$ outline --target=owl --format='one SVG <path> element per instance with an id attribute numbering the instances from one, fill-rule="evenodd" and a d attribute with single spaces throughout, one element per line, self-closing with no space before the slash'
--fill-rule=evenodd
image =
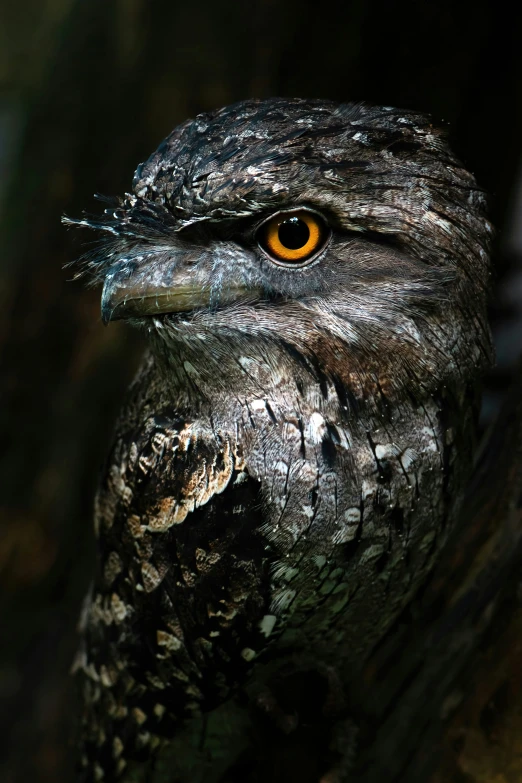
<path id="1" fill-rule="evenodd" d="M 96 230 L 105 238 L 79 269 L 102 286 L 101 309 L 104 323 L 123 318 L 144 333 L 149 347 L 123 408 L 96 501 L 97 566 L 81 620 L 82 643 L 74 667 L 83 692 L 82 781 L 126 780 L 131 763 L 148 763 L 188 725 L 228 703 L 247 702 L 289 733 L 304 719 L 303 694 L 312 675 L 324 678 L 326 703 L 341 703 L 360 667 L 427 576 L 452 526 L 469 473 L 476 439 L 481 375 L 493 358 L 486 312 L 491 230 L 483 192 L 450 151 L 443 133 L 422 113 L 311 99 L 248 100 L 180 124 L 136 172 L 131 193 L 110 203 L 101 216 L 65 221 Z M 299 699 L 280 705 L 281 682 L 303 674 Z M 331 780 L 349 780 L 346 765 L 338 764 Z"/>

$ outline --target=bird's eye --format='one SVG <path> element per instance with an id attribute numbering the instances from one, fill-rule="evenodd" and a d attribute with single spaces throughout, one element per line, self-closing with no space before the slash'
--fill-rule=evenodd
<path id="1" fill-rule="evenodd" d="M 267 220 L 260 228 L 257 235 L 259 245 L 272 260 L 278 263 L 290 266 L 301 265 L 312 260 L 324 246 L 329 236 L 329 232 L 323 220 L 316 214 L 307 210 L 300 210 L 292 212 L 281 212 Z"/>

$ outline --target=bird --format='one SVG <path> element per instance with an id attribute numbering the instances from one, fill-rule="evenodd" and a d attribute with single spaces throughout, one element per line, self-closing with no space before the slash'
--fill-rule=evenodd
<path id="1" fill-rule="evenodd" d="M 64 219 L 65 223 L 97 231 L 102 238 L 82 259 L 77 273 L 102 286 L 101 311 L 105 324 L 121 318 L 144 333 L 148 349 L 124 404 L 95 503 L 96 569 L 80 622 L 82 639 L 74 667 L 82 692 L 81 781 L 124 780 L 132 764 L 147 764 L 189 724 L 229 703 L 247 702 L 288 735 L 302 722 L 314 675 L 325 684 L 318 710 L 340 714 L 353 677 L 431 571 L 459 510 L 477 444 L 481 378 L 494 359 L 487 315 L 492 227 L 487 217 L 487 196 L 451 151 L 444 131 L 419 111 L 324 100 L 275 98 L 243 101 L 182 123 L 135 172 L 131 193 L 107 202 L 101 214 Z M 349 780 L 349 764 L 339 761 L 320 780 Z M 295 677 L 300 685 L 290 707 L 282 683 Z"/>

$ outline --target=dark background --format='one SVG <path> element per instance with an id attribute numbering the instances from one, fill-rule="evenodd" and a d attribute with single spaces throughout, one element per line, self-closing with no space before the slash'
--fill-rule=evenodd
<path id="1" fill-rule="evenodd" d="M 91 197 L 96 192 L 113 195 L 129 189 L 134 169 L 174 126 L 189 116 L 247 97 L 294 96 L 357 100 L 424 110 L 447 124 L 454 149 L 492 196 L 491 214 L 498 231 L 496 247 L 497 291 L 492 308 L 500 366 L 488 381 L 485 416 L 490 418 L 502 395 L 521 344 L 522 303 L 522 190 L 518 193 L 522 171 L 521 28 L 498 0 L 484 2 L 359 0 L 344 3 L 256 0 L 247 4 L 227 0 L 0 0 L 0 349 L 2 353 L 0 420 L 0 586 L 0 782 L 71 781 L 68 743 L 74 712 L 68 669 L 75 649 L 75 624 L 92 565 L 91 509 L 96 480 L 110 439 L 111 425 L 141 351 L 138 337 L 118 322 L 105 329 L 100 322 L 99 292 L 84 290 L 62 266 L 81 253 L 85 238 L 60 226 L 60 214 L 99 209 Z"/>

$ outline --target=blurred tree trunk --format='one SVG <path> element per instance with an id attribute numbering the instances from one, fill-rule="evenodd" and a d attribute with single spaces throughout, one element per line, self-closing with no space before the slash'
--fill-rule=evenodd
<path id="1" fill-rule="evenodd" d="M 65 745 L 74 709 L 67 672 L 75 645 L 74 624 L 92 566 L 91 508 L 97 473 L 106 451 L 115 414 L 141 350 L 137 336 L 119 323 L 104 330 L 99 318 L 99 294 L 68 282 L 62 266 L 83 251 L 60 225 L 60 215 L 93 208 L 92 193 L 116 194 L 130 188 L 132 172 L 174 125 L 191 115 L 244 97 L 293 94 L 387 103 L 427 110 L 450 121 L 455 146 L 484 187 L 496 194 L 494 218 L 501 224 L 515 175 L 522 121 L 518 88 L 522 58 L 515 26 L 507 24 L 498 2 L 456 4 L 444 0 L 434 8 L 408 0 L 400 10 L 383 0 L 355 0 L 350 4 L 257 0 L 246 9 L 234 1 L 185 3 L 168 0 L 0 0 L 0 104 L 17 113 L 20 136 L 7 161 L 8 180 L 2 185 L 0 284 L 0 349 L 2 357 L 1 456 L 0 618 L 5 642 L 0 651 L 0 729 L 6 745 L 0 764 L 0 779 L 13 783 L 73 780 Z M 479 705 L 465 700 L 450 726 L 443 763 L 451 767 L 455 742 L 459 745 L 458 762 L 470 781 L 482 780 L 473 770 Z M 470 654 L 463 665 L 474 665 L 481 692 L 490 695 L 484 681 L 497 684 L 492 703 L 502 704 L 503 671 L 509 671 L 508 641 L 515 632 L 517 610 L 512 608 L 496 652 Z M 430 602 L 417 607 L 425 615 L 424 642 L 430 638 Z M 504 564 L 507 593 L 514 596 L 508 564 Z M 503 661 L 493 675 L 488 668 L 497 655 Z M 487 725 L 491 726 L 498 707 L 491 707 Z M 368 727 L 383 719 L 368 715 Z M 403 644 L 414 645 L 406 630 Z"/>

